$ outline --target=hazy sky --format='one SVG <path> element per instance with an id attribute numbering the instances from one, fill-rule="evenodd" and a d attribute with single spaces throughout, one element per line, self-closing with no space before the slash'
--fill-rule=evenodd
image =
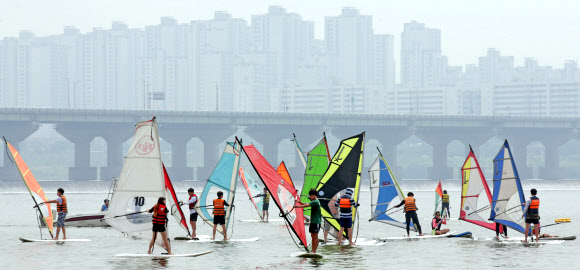
<path id="1" fill-rule="evenodd" d="M 230 12 L 234 17 L 243 18 L 250 22 L 251 14 L 265 14 L 269 5 L 281 5 L 291 12 L 301 14 L 305 20 L 315 21 L 316 38 L 323 38 L 324 28 L 324 16 L 334 16 L 340 14 L 342 6 L 350 6 L 358 8 L 362 14 L 373 16 L 375 34 L 394 34 L 397 62 L 400 48 L 400 36 L 404 23 L 413 20 L 425 23 L 428 27 L 441 28 L 443 53 L 448 56 L 450 65 L 463 65 L 477 62 L 477 57 L 485 54 L 487 48 L 493 47 L 499 49 L 503 55 L 513 55 L 516 59 L 516 65 L 521 65 L 525 57 L 534 57 L 539 60 L 541 65 L 562 66 L 565 59 L 580 60 L 580 1 L 568 0 L 547 1 L 523 0 L 492 0 L 480 1 L 462 0 L 450 1 L 416 0 L 394 1 L 385 0 L 365 1 L 325 0 L 273 0 L 269 1 L 251 0 L 226 1 L 222 0 L 68 0 L 0 0 L 0 37 L 17 36 L 20 30 L 29 30 L 40 36 L 61 33 L 64 26 L 76 26 L 83 32 L 90 32 L 93 27 L 110 28 L 111 21 L 123 21 L 133 28 L 140 28 L 146 25 L 158 24 L 161 17 L 168 16 L 176 18 L 181 24 L 192 20 L 211 19 L 215 10 Z"/>

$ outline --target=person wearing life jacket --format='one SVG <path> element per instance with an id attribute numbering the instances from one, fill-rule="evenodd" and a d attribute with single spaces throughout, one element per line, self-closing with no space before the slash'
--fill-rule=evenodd
<path id="1" fill-rule="evenodd" d="M 185 202 L 181 201 L 180 204 L 182 205 L 187 204 L 189 208 L 190 214 L 190 222 L 192 229 L 192 233 L 191 238 L 194 240 L 199 240 L 196 236 L 196 222 L 198 217 L 198 213 L 196 211 L 194 207 L 198 201 L 198 199 L 195 193 L 193 188 L 189 188 L 188 190 L 189 200 Z"/>
<path id="2" fill-rule="evenodd" d="M 57 240 L 59 236 L 60 231 L 62 230 L 63 234 L 63 240 L 66 240 L 65 219 L 68 212 L 67 207 L 67 200 L 65 196 L 63 195 L 64 193 L 64 189 L 60 187 L 57 191 L 58 198 L 54 200 L 46 201 L 39 204 L 40 205 L 50 203 L 56 203 L 57 205 L 57 211 L 58 215 L 57 224 L 57 231 L 55 236 L 52 240 Z"/>
<path id="3" fill-rule="evenodd" d="M 352 207 L 356 207 L 358 206 L 352 197 L 353 197 L 353 191 L 351 188 L 347 188 L 344 195 L 339 198 L 339 199 L 335 201 L 335 207 L 340 207 L 340 229 L 338 235 L 338 245 L 341 245 L 344 230 L 346 229 L 349 242 L 349 245 L 356 245 L 352 241 Z"/>
<path id="4" fill-rule="evenodd" d="M 540 218 L 539 211 L 540 203 L 540 199 L 536 196 L 538 191 L 534 188 L 530 191 L 532 196 L 526 202 L 522 217 L 525 217 L 526 228 L 525 231 L 524 242 L 527 242 L 528 233 L 531 224 L 534 224 L 534 227 L 538 228 Z M 536 242 L 539 240 L 539 229 L 535 230 Z"/>
<path id="5" fill-rule="evenodd" d="M 216 231 L 217 229 L 217 225 L 221 225 L 224 237 L 224 241 L 228 240 L 227 237 L 227 233 L 225 215 L 226 211 L 225 206 L 230 206 L 226 201 L 222 199 L 223 195 L 223 191 L 218 191 L 217 194 L 218 198 L 213 200 L 213 235 L 212 240 L 215 240 Z"/>
<path id="6" fill-rule="evenodd" d="M 149 248 L 147 254 L 151 254 L 151 251 L 156 240 L 157 232 L 161 234 L 163 240 L 164 246 L 168 252 L 168 255 L 174 255 L 171 251 L 171 247 L 168 240 L 166 228 L 167 220 L 167 215 L 169 211 L 166 205 L 166 200 L 164 197 L 160 197 L 157 202 L 148 212 L 153 214 L 152 224 L 153 224 L 152 230 L 153 232 L 153 236 L 150 242 Z"/>
<path id="7" fill-rule="evenodd" d="M 416 213 L 418 209 L 416 206 L 414 195 L 412 192 L 409 192 L 406 198 L 398 204 L 395 208 L 399 208 L 400 206 L 405 205 L 404 211 L 405 213 L 406 225 L 407 235 L 409 238 L 410 234 L 410 228 L 411 220 L 417 229 L 418 231 L 420 236 L 425 236 L 422 232 L 418 217 Z"/>
<path id="8" fill-rule="evenodd" d="M 311 218 L 309 228 L 309 233 L 311 234 L 312 248 L 312 252 L 316 253 L 319 243 L 319 239 L 318 235 L 321 228 L 322 218 L 321 206 L 320 202 L 317 197 L 317 192 L 315 189 L 311 189 L 308 194 L 309 194 L 310 203 L 304 203 L 298 200 L 296 200 L 295 208 L 302 208 L 311 207 Z"/>
<path id="9" fill-rule="evenodd" d="M 436 211 L 434 218 L 432 220 L 432 230 L 435 230 L 435 235 L 439 235 L 448 233 L 451 230 L 447 228 L 445 229 L 441 229 L 441 225 L 444 224 L 446 225 L 446 220 L 441 218 L 441 215 L 439 211 Z"/>
<path id="10" fill-rule="evenodd" d="M 266 187 L 265 186 L 263 190 L 264 192 L 253 197 L 255 198 L 260 197 L 264 197 L 263 201 L 262 212 L 263 210 L 262 220 L 266 221 L 267 223 L 269 216 L 269 210 L 268 212 L 269 207 L 270 195 Z"/>
<path id="11" fill-rule="evenodd" d="M 450 218 L 450 214 L 449 205 L 450 204 L 449 195 L 446 190 L 443 190 L 442 201 L 442 209 L 441 213 L 445 213 L 446 216 Z"/>

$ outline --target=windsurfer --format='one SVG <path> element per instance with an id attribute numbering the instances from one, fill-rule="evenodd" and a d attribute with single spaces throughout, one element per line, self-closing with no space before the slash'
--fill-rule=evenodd
<path id="1" fill-rule="evenodd" d="M 533 187 L 530 192 L 532 196 L 526 202 L 522 217 L 523 218 L 525 217 L 526 228 L 525 229 L 524 242 L 527 242 L 528 234 L 531 224 L 535 224 L 533 226 L 539 228 L 539 222 L 540 218 L 539 213 L 540 200 L 537 196 L 537 190 Z M 536 241 L 540 240 L 539 239 L 539 229 L 534 231 L 536 237 Z"/>
<path id="2" fill-rule="evenodd" d="M 340 206 L 340 229 L 338 235 L 338 246 L 342 243 L 343 232 L 346 228 L 349 242 L 349 245 L 356 245 L 352 241 L 352 206 L 357 207 L 356 203 L 352 197 L 354 191 L 350 188 L 347 188 L 345 194 L 341 196 L 339 200 L 336 200 L 335 204 L 336 208 Z"/>
<path id="3" fill-rule="evenodd" d="M 193 188 L 189 188 L 188 190 L 189 200 L 186 202 L 181 201 L 180 203 L 181 205 L 186 204 L 189 206 L 190 214 L 190 222 L 192 229 L 192 234 L 191 236 L 193 240 L 199 240 L 196 236 L 196 223 L 198 215 L 198 214 L 194 208 L 198 200 Z"/>
<path id="4" fill-rule="evenodd" d="M 448 233 L 451 230 L 447 228 L 445 229 L 441 229 L 441 225 L 444 224 L 446 225 L 446 220 L 441 218 L 441 215 L 439 211 L 438 210 L 435 214 L 435 216 L 432 220 L 432 229 L 435 230 L 435 235 L 439 235 Z"/>
<path id="5" fill-rule="evenodd" d="M 158 231 L 161 235 L 163 240 L 164 246 L 167 250 L 169 255 L 174 255 L 171 251 L 171 247 L 168 241 L 166 227 L 167 218 L 167 214 L 169 211 L 166 206 L 166 199 L 163 197 L 159 197 L 157 204 L 152 207 L 148 212 L 153 214 L 153 219 L 152 221 L 153 225 L 152 229 L 153 233 L 153 236 L 150 242 L 149 248 L 147 254 L 151 254 L 151 251 L 156 240 L 157 235 Z"/>
<path id="6" fill-rule="evenodd" d="M 410 234 L 410 228 L 411 220 L 413 223 L 416 227 L 418 231 L 420 236 L 425 236 L 422 232 L 418 217 L 416 213 L 418 209 L 416 206 L 413 192 L 409 192 L 406 197 L 401 203 L 394 207 L 398 208 L 403 205 L 405 205 L 404 212 L 405 210 L 406 225 L 407 235 L 409 238 Z"/>
<path id="7" fill-rule="evenodd" d="M 267 189 L 265 186 L 263 190 L 264 192 L 255 196 L 254 198 L 260 197 L 264 197 L 263 202 L 262 210 L 263 212 L 263 216 L 262 214 L 263 220 L 265 220 L 267 223 L 269 216 L 269 210 L 268 212 L 269 206 L 270 194 L 269 194 Z"/>
<path id="8" fill-rule="evenodd" d="M 316 253 L 319 242 L 318 234 L 320 230 L 322 218 L 320 202 L 319 201 L 316 194 L 316 190 L 312 189 L 309 192 L 309 197 L 311 201 L 307 204 L 300 201 L 296 201 L 297 205 L 293 206 L 296 208 L 302 208 L 311 207 L 311 218 L 309 227 L 309 231 L 311 235 L 312 243 L 312 253 Z"/>
<path id="9" fill-rule="evenodd" d="M 442 201 L 442 213 L 445 213 L 446 216 L 450 218 L 450 213 L 449 206 L 450 200 L 449 195 L 446 190 L 443 190 Z"/>
<path id="10" fill-rule="evenodd" d="M 66 239 L 65 220 L 67 213 L 67 200 L 65 196 L 63 195 L 64 193 L 64 189 L 60 188 L 57 191 L 58 198 L 54 200 L 46 201 L 39 204 L 40 205 L 48 203 L 57 203 L 57 210 L 58 214 L 57 225 L 57 231 L 55 236 L 52 240 L 58 240 L 59 234 L 62 229 L 63 235 L 63 240 L 65 240 Z"/>
<path id="11" fill-rule="evenodd" d="M 212 240 L 215 240 L 217 225 L 221 225 L 222 227 L 224 237 L 224 241 L 228 240 L 227 235 L 226 223 L 225 216 L 225 206 L 230 206 L 226 201 L 222 199 L 223 195 L 223 191 L 218 191 L 217 194 L 218 198 L 213 200 L 213 208 L 214 206 L 213 213 L 214 217 L 213 222 L 213 235 Z"/>

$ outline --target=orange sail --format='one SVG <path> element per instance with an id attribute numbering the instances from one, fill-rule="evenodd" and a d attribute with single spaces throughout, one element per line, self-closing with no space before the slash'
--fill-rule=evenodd
<path id="1" fill-rule="evenodd" d="M 6 140 L 6 144 L 20 173 L 21 176 L 38 208 L 38 203 L 35 198 L 34 194 L 38 195 L 44 202 L 48 200 L 44 192 L 35 178 L 29 168 L 20 155 L 16 149 L 10 144 Z M 52 237 L 53 227 L 53 217 L 50 204 L 45 204 L 47 208 L 47 214 L 43 215 L 42 211 L 38 210 L 41 216 Z"/>
<path id="2" fill-rule="evenodd" d="M 277 170 L 278 174 L 280 174 L 285 181 L 293 186 L 294 186 L 293 182 L 292 181 L 288 171 L 285 165 L 284 161 L 282 161 L 278 167 Z"/>

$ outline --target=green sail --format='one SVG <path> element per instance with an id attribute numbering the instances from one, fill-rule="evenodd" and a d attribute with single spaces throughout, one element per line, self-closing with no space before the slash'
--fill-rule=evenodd
<path id="1" fill-rule="evenodd" d="M 313 149 L 307 154 L 307 161 L 304 179 L 304 183 L 302 188 L 300 197 L 302 202 L 307 203 L 311 202 L 308 194 L 311 189 L 316 189 L 320 180 L 326 171 L 329 165 L 329 157 L 327 145 L 325 136 L 323 136 Z M 304 208 L 304 215 L 310 216 L 310 208 Z"/>

